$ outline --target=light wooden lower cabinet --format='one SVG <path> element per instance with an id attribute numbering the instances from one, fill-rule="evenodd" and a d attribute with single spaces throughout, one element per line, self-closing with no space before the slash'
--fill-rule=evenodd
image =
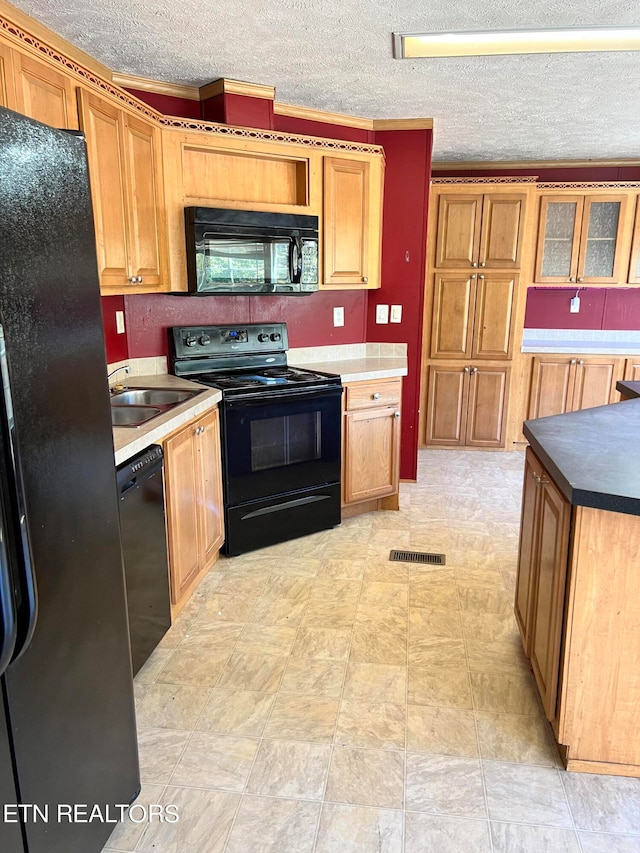
<path id="1" fill-rule="evenodd" d="M 515 613 L 525 652 L 529 658 L 546 715 L 551 723 L 567 769 L 595 773 L 640 776 L 640 732 L 637 721 L 640 704 L 640 669 L 636 664 L 640 653 L 640 590 L 637 583 L 637 556 L 640 551 L 640 517 L 569 504 L 530 447 L 526 456 L 519 560 L 515 600 Z"/>
<path id="2" fill-rule="evenodd" d="M 505 439 L 509 391 L 510 367 L 503 365 L 495 366 L 480 363 L 474 364 L 430 365 L 429 372 L 426 429 L 426 444 L 442 446 L 468 446 L 501 448 L 505 446 Z"/>
<path id="3" fill-rule="evenodd" d="M 531 388 L 527 418 L 532 419 L 604 405 L 616 401 L 615 385 L 618 380 L 623 378 L 624 370 L 624 359 L 610 356 L 573 356 L 554 355 L 552 356 L 535 356 L 532 363 Z"/>
<path id="4" fill-rule="evenodd" d="M 172 610 L 174 615 L 184 606 L 196 584 L 216 559 L 224 538 L 219 415 L 217 408 L 190 423 L 165 441 L 165 496 L 167 520 Z"/>
<path id="5" fill-rule="evenodd" d="M 383 507 L 377 502 L 381 499 L 395 498 L 395 502 L 387 502 L 383 508 L 397 508 L 397 498 L 399 487 L 400 428 L 402 379 L 391 379 L 346 384 L 343 438 L 343 507 L 359 506 L 363 511 Z"/>

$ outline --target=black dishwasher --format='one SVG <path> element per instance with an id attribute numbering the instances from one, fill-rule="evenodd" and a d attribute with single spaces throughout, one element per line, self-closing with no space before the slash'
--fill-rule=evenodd
<path id="1" fill-rule="evenodd" d="M 120 498 L 120 523 L 128 608 L 133 674 L 138 672 L 171 625 L 163 486 L 163 451 L 160 446 L 154 445 L 117 468 L 117 479 Z"/>

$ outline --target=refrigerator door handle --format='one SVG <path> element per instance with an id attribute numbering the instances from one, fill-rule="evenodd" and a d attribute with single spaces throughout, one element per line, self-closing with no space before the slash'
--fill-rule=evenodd
<path id="1" fill-rule="evenodd" d="M 7 552 L 4 526 L 0 515 L 0 631 L 0 676 L 4 673 L 13 657 L 17 634 L 17 624 L 15 608 L 14 591 L 12 585 Z"/>
<path id="2" fill-rule="evenodd" d="M 27 613 L 26 618 L 17 620 L 17 630 L 18 634 L 13 652 L 12 660 L 16 660 L 26 649 L 30 643 L 34 633 L 37 620 L 38 606 L 37 586 L 35 577 L 27 518 L 24 499 L 24 490 L 15 431 L 9 369 L 4 328 L 0 321 L 0 378 L 2 382 L 2 392 L 4 399 L 4 406 L 0 407 L 6 419 L 6 427 L 9 438 L 9 447 L 8 460 L 15 485 L 16 501 L 18 511 L 21 546 L 22 566 L 18 567 L 21 574 L 20 582 Z"/>

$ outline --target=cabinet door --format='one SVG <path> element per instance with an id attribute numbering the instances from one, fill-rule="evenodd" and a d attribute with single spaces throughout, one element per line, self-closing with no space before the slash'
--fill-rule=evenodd
<path id="1" fill-rule="evenodd" d="M 446 273 L 434 275 L 434 297 L 432 321 L 431 350 L 431 358 L 469 358 L 471 351 L 473 324 L 473 313 L 475 301 L 476 277 L 465 274 Z"/>
<path id="2" fill-rule="evenodd" d="M 0 105 L 9 109 L 17 110 L 16 98 L 14 80 L 14 73 L 12 61 L 12 52 L 10 48 L 4 44 L 0 44 Z"/>
<path id="3" fill-rule="evenodd" d="M 344 493 L 345 503 L 374 499 L 397 493 L 399 478 L 399 456 L 400 422 L 399 411 L 394 407 L 382 408 L 351 412 L 345 414 L 345 488 Z"/>
<path id="4" fill-rule="evenodd" d="M 159 148 L 160 140 L 159 131 L 148 122 L 126 113 L 123 132 L 124 148 L 124 161 L 127 179 L 126 189 L 129 211 L 129 268 L 132 275 L 141 276 L 143 285 L 159 285 L 161 280 L 160 211 L 161 176 L 159 171 L 160 153 Z"/>
<path id="5" fill-rule="evenodd" d="M 586 196 L 584 203 L 579 258 L 577 272 L 577 281 L 587 283 L 614 283 L 626 279 L 626 272 L 621 255 L 621 237 L 626 221 L 627 196 Z"/>
<path id="6" fill-rule="evenodd" d="M 562 413 L 571 410 L 574 381 L 574 374 L 576 359 L 557 357 L 534 357 L 533 361 L 531 391 L 529 404 L 528 419 L 534 419 Z"/>
<path id="7" fill-rule="evenodd" d="M 510 367 L 495 367 L 473 366 L 470 373 L 466 439 L 465 444 L 469 446 L 492 447 L 504 447 L 509 389 Z"/>
<path id="8" fill-rule="evenodd" d="M 56 128 L 78 129 L 78 117 L 73 85 L 71 79 L 53 68 L 47 63 L 13 50 L 13 62 L 16 91 L 16 110 L 23 114 Z"/>
<path id="9" fill-rule="evenodd" d="M 575 368 L 575 379 L 572 400 L 571 410 L 574 411 L 608 404 L 616 401 L 616 392 L 615 387 L 617 380 L 622 378 L 624 370 L 622 359 L 599 358 L 590 358 L 586 359 L 578 359 Z"/>
<path id="10" fill-rule="evenodd" d="M 465 269 L 477 265 L 478 261 L 479 241 L 483 195 L 449 195 L 443 194 L 438 197 L 438 215 L 435 266 L 439 268 L 450 268 Z"/>
<path id="11" fill-rule="evenodd" d="M 369 227 L 369 162 L 325 157 L 324 162 L 324 284 L 366 285 L 368 281 Z"/>
<path id="12" fill-rule="evenodd" d="M 540 198 L 538 237 L 536 255 L 534 279 L 536 283 L 564 283 L 576 281 L 584 199 L 582 196 L 556 195 L 547 195 Z"/>
<path id="13" fill-rule="evenodd" d="M 474 330 L 471 351 L 471 358 L 500 359 L 508 359 L 512 358 L 515 317 L 515 302 L 518 286 L 518 276 L 501 273 L 485 272 L 478 275 L 475 305 Z"/>
<path id="14" fill-rule="evenodd" d="M 535 571 L 538 497 L 540 480 L 543 472 L 542 466 L 529 448 L 526 450 L 521 518 L 519 552 L 514 611 L 520 632 L 525 654 L 530 657 L 534 595 L 533 584 L 535 577 Z"/>
<path id="15" fill-rule="evenodd" d="M 165 480 L 171 588 L 172 601 L 174 605 L 179 603 L 184 592 L 197 574 L 200 567 L 199 528 L 199 508 L 200 500 L 199 491 L 201 480 L 199 472 L 198 444 L 194 426 L 189 426 L 165 442 Z"/>
<path id="16" fill-rule="evenodd" d="M 206 567 L 218 552 L 224 538 L 220 436 L 219 415 L 216 409 L 199 420 L 195 426 L 202 431 L 196 436 L 198 451 L 198 495 L 201 568 Z"/>
<path id="17" fill-rule="evenodd" d="M 630 359 L 632 358 L 626 360 L 625 367 L 624 378 L 625 380 L 640 381 L 640 359 Z"/>
<path id="18" fill-rule="evenodd" d="M 425 443 L 452 446 L 464 445 L 468 391 L 469 367 L 450 367 L 430 366 L 429 371 L 426 428 Z"/>
<path id="19" fill-rule="evenodd" d="M 520 267 L 526 198 L 525 194 L 486 194 L 483 201 L 479 259 L 479 267 L 516 269 Z"/>
<path id="20" fill-rule="evenodd" d="M 628 283 L 640 283 L 640 195 L 636 198 L 635 207 L 635 218 L 633 236 L 631 249 L 630 264 L 628 278 Z"/>
<path id="21" fill-rule="evenodd" d="M 125 179 L 123 157 L 123 113 L 116 106 L 82 89 L 79 94 L 80 111 L 82 128 L 86 135 L 96 235 L 98 265 L 101 286 L 105 288 L 116 287 L 121 290 L 129 283 L 127 235 L 128 231 Z"/>
<path id="22" fill-rule="evenodd" d="M 533 590 L 534 598 L 531 643 L 531 663 L 547 718 L 551 721 L 555 719 L 558 686 L 566 578 L 568 557 L 570 517 L 571 506 L 548 478 L 543 476 L 540 487 L 537 552 Z"/>

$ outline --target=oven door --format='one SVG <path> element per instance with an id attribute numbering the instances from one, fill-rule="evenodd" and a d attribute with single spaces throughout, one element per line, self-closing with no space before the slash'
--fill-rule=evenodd
<path id="1" fill-rule="evenodd" d="M 340 481 L 341 459 L 341 385 L 296 391 L 268 391 L 225 400 L 223 410 L 223 465 L 225 484 L 225 502 L 227 506 L 235 506 L 270 496 L 297 491 Z"/>

